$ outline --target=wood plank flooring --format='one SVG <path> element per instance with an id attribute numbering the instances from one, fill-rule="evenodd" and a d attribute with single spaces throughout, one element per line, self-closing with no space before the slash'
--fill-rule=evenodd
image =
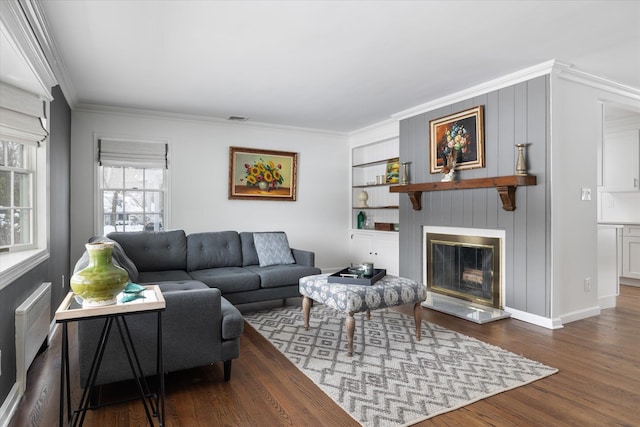
<path id="1" fill-rule="evenodd" d="M 616 308 L 604 310 L 600 316 L 570 323 L 562 329 L 553 331 L 511 319 L 480 325 L 424 309 L 424 319 L 560 369 L 559 373 L 525 386 L 483 400 L 418 424 L 422 426 L 640 426 L 640 288 L 622 285 Z M 221 364 L 166 375 L 166 425 L 173 427 L 230 426 L 358 426 L 356 422 L 318 388 L 260 335 L 247 325 L 241 341 L 241 357 L 233 362 L 231 382 L 224 382 Z M 57 426 L 61 333 L 56 333 L 49 348 L 37 357 L 29 372 L 27 391 L 8 427 Z M 144 412 L 139 402 L 130 402 L 102 408 L 89 413 L 84 426 L 147 426 Z M 103 399 L 117 399 L 131 393 L 133 388 L 129 382 L 103 387 Z M 71 354 L 76 353 L 74 328 L 70 327 Z M 411 315 L 411 307 L 402 307 L 401 311 Z M 72 373 L 77 365 L 77 358 L 72 358 Z M 80 390 L 77 384 L 73 394 L 77 398 Z"/>

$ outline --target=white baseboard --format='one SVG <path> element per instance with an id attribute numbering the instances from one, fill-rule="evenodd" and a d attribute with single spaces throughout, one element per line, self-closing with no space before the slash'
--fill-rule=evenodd
<path id="1" fill-rule="evenodd" d="M 595 316 L 599 316 L 601 313 L 601 308 L 597 306 L 565 314 L 561 316 L 562 323 L 569 323 L 575 321 L 584 319 Z"/>
<path id="2" fill-rule="evenodd" d="M 20 388 L 18 383 L 14 383 L 14 384 L 7 397 L 0 408 L 0 427 L 7 427 L 13 415 L 17 409 L 21 397 L 19 391 Z"/>
<path id="3" fill-rule="evenodd" d="M 624 277 L 620 277 L 619 282 L 621 285 L 625 285 L 630 286 L 640 287 L 640 279 L 628 278 Z"/>
<path id="4" fill-rule="evenodd" d="M 512 318 L 543 327 L 549 329 L 558 329 L 563 327 L 562 319 L 552 319 L 522 311 L 508 307 L 505 307 L 504 310 L 510 313 Z"/>
<path id="5" fill-rule="evenodd" d="M 609 295 L 611 296 L 606 296 L 598 297 L 598 304 L 601 310 L 616 307 L 617 300 L 617 296 L 615 295 Z"/>

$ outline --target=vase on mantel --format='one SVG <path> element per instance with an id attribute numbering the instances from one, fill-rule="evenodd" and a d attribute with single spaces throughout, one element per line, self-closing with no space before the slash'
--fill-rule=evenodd
<path id="1" fill-rule="evenodd" d="M 73 274 L 70 280 L 70 285 L 73 292 L 81 298 L 83 307 L 90 307 L 110 305 L 115 304 L 117 300 L 117 296 L 126 286 L 129 280 L 128 273 L 123 269 L 113 264 L 112 253 L 114 245 L 113 242 L 94 242 L 85 245 L 89 259 L 89 265 L 83 269 Z"/>

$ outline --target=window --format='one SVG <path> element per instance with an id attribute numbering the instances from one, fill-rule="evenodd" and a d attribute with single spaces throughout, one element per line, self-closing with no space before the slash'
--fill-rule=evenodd
<path id="1" fill-rule="evenodd" d="M 33 188 L 35 171 L 35 147 L 25 144 L 6 141 L 0 141 L 0 250 L 15 249 L 30 249 L 34 243 L 34 192 Z"/>
<path id="2" fill-rule="evenodd" d="M 164 176 L 166 172 L 162 169 L 102 166 L 101 170 L 103 213 L 103 229 L 105 235 L 113 231 L 158 231 L 163 229 L 164 219 L 165 181 Z"/>
<path id="3" fill-rule="evenodd" d="M 101 230 L 104 235 L 114 231 L 123 232 L 144 231 L 159 231 L 164 229 L 166 222 L 166 205 L 168 200 L 167 169 L 167 151 L 168 147 L 166 143 L 157 143 L 100 139 L 98 143 L 100 212 L 100 222 Z"/>

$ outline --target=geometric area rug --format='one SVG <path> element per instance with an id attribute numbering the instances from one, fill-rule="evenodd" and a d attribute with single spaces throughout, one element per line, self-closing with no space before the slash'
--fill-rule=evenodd
<path id="1" fill-rule="evenodd" d="M 272 344 L 362 426 L 381 427 L 408 426 L 488 397 L 532 382 L 555 373 L 556 369 L 437 325 L 422 321 L 421 340 L 416 342 L 414 317 L 388 309 L 372 310 L 370 320 L 366 320 L 363 313 L 356 314 L 353 358 L 347 356 L 344 315 L 317 302 L 311 309 L 309 331 L 304 329 L 302 308 L 289 306 L 243 315 L 246 321 Z"/>

